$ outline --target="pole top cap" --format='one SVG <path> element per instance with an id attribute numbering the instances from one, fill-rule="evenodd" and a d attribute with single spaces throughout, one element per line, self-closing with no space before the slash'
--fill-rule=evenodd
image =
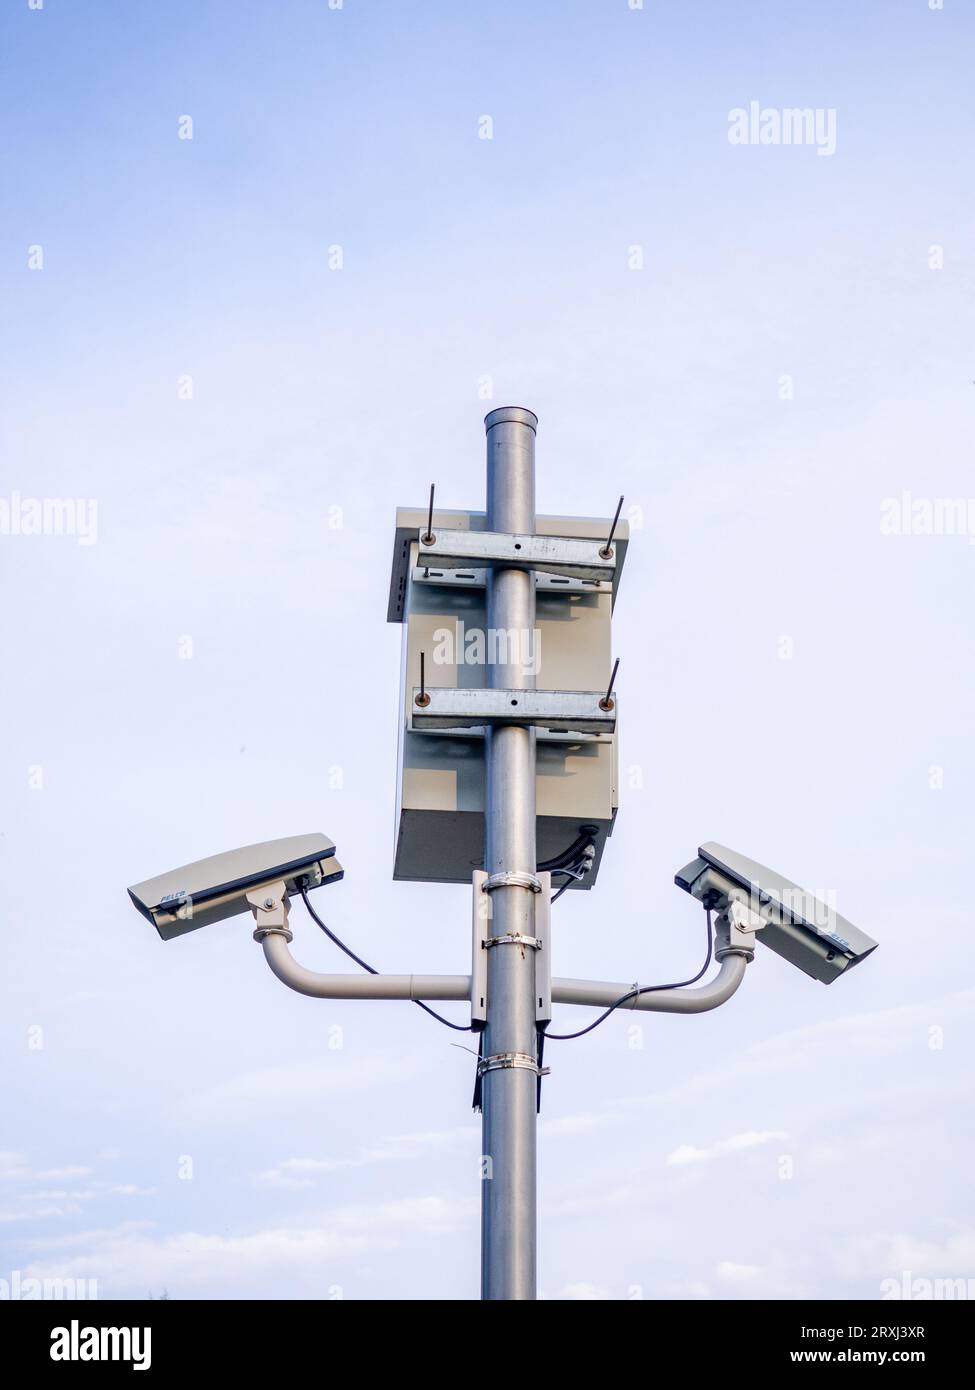
<path id="1" fill-rule="evenodd" d="M 487 433 L 496 425 L 504 423 L 516 423 L 524 425 L 536 432 L 539 418 L 527 408 L 510 406 L 498 408 L 490 412 L 485 418 L 485 429 Z"/>

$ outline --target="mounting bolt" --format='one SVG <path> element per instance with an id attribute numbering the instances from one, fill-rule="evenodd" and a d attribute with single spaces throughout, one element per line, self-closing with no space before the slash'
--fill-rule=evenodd
<path id="1" fill-rule="evenodd" d="M 617 658 L 614 665 L 609 684 L 606 693 L 599 701 L 599 708 L 605 712 L 609 712 L 613 710 L 615 706 L 615 702 L 612 698 L 612 693 L 619 665 L 619 658 Z"/>
<path id="2" fill-rule="evenodd" d="M 600 549 L 599 553 L 601 557 L 608 560 L 613 557 L 612 544 L 624 499 L 622 495 L 619 500 L 611 528 L 605 546 Z"/>
<path id="3" fill-rule="evenodd" d="M 425 653 L 421 650 L 420 657 L 420 691 L 414 698 L 415 705 L 421 708 L 428 706 L 430 702 L 430 697 L 425 688 Z"/>
<path id="4" fill-rule="evenodd" d="M 435 485 L 431 483 L 426 533 L 420 537 L 421 543 L 425 546 L 430 546 L 436 542 L 436 537 L 432 530 L 432 524 L 435 489 Z"/>

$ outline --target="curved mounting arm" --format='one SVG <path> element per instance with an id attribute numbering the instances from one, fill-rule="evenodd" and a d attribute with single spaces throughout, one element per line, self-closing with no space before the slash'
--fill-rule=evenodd
<path id="1" fill-rule="evenodd" d="M 743 980 L 747 963 L 746 956 L 734 954 L 723 957 L 717 975 L 708 984 L 698 988 L 663 990 L 637 995 L 618 1006 L 623 1009 L 691 1014 L 708 1011 L 721 1005 L 735 993 Z M 639 986 L 634 984 L 607 983 L 594 981 L 553 978 L 552 983 L 552 1002 L 608 1007 Z"/>
<path id="2" fill-rule="evenodd" d="M 278 894 L 264 889 L 249 898 L 258 924 L 254 937 L 261 942 L 270 970 L 291 989 L 314 998 L 470 1001 L 475 991 L 473 975 L 322 974 L 303 967 L 293 957 L 290 949 L 291 933 L 287 925 L 288 900 L 282 883 Z M 718 972 L 708 984 L 697 988 L 657 989 L 628 998 L 617 1007 L 633 1010 L 691 1014 L 712 1010 L 727 1001 L 740 986 L 753 951 L 753 938 L 729 946 L 729 925 L 722 917 L 718 923 Z M 551 1002 L 608 1008 L 640 986 L 633 984 L 554 978 L 551 982 Z M 475 933 L 475 952 L 482 944 Z"/>
<path id="3" fill-rule="evenodd" d="M 286 936 L 270 930 L 263 938 L 264 955 L 273 973 L 290 988 L 309 997 L 343 999 L 470 1000 L 472 978 L 468 975 L 321 974 L 303 967 L 293 958 Z M 695 989 L 664 990 L 635 996 L 619 1007 L 628 1009 L 693 1014 L 716 1008 L 732 996 L 741 984 L 747 961 L 742 955 L 729 955 L 722 960 L 718 973 L 709 984 Z M 636 987 L 630 984 L 556 978 L 552 982 L 552 1002 L 607 1007 Z"/>
<path id="4" fill-rule="evenodd" d="M 441 975 L 331 974 L 318 973 L 301 966 L 292 955 L 287 937 L 281 932 L 270 930 L 263 936 L 262 943 L 266 961 L 277 978 L 294 990 L 310 997 L 342 999 L 470 1000 L 472 978 L 468 975 L 445 976 Z"/>

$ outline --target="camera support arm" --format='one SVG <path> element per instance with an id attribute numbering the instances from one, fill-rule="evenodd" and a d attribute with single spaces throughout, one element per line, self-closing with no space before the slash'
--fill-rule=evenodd
<path id="1" fill-rule="evenodd" d="M 247 895 L 257 923 L 253 938 L 262 944 L 266 961 L 276 977 L 294 991 L 315 998 L 470 1001 L 473 993 L 473 975 L 324 974 L 302 967 L 289 950 L 293 935 L 288 927 L 288 899 L 283 882 Z M 633 1010 L 690 1014 L 708 1011 L 726 1002 L 738 989 L 744 977 L 746 964 L 754 954 L 754 932 L 736 930 L 729 907 L 716 921 L 718 973 L 707 985 L 692 989 L 657 990 L 635 995 L 619 1007 Z M 606 1007 L 633 991 L 639 985 L 560 978 L 551 981 L 551 1002 Z"/>
<path id="2" fill-rule="evenodd" d="M 619 1000 L 624 1000 L 618 1007 L 632 1010 L 691 1014 L 709 1011 L 723 1004 L 737 991 L 743 980 L 747 963 L 754 958 L 754 929 L 747 920 L 753 916 L 737 903 L 730 903 L 715 921 L 716 944 L 714 954 L 720 964 L 718 974 L 705 985 L 697 988 L 649 989 L 641 993 L 639 983 L 626 984 L 555 978 L 552 982 L 552 1003 L 580 1004 L 608 1008 Z"/>

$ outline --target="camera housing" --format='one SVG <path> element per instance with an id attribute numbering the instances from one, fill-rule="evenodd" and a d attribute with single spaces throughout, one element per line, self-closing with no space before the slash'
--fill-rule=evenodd
<path id="1" fill-rule="evenodd" d="M 297 892 L 300 886 L 311 888 L 340 880 L 345 873 L 335 856 L 335 844 L 323 834 L 315 833 L 254 844 L 196 861 L 130 887 L 127 891 L 136 909 L 155 926 L 162 940 L 168 940 L 207 925 L 251 910 L 247 894 L 283 881 L 288 892 Z"/>
<path id="2" fill-rule="evenodd" d="M 675 883 L 712 910 L 724 911 L 731 902 L 738 902 L 761 921 L 756 934 L 760 941 L 809 976 L 828 984 L 874 951 L 879 944 L 839 914 L 832 905 L 773 870 L 713 841 L 699 846 L 698 857 L 676 873 Z"/>

